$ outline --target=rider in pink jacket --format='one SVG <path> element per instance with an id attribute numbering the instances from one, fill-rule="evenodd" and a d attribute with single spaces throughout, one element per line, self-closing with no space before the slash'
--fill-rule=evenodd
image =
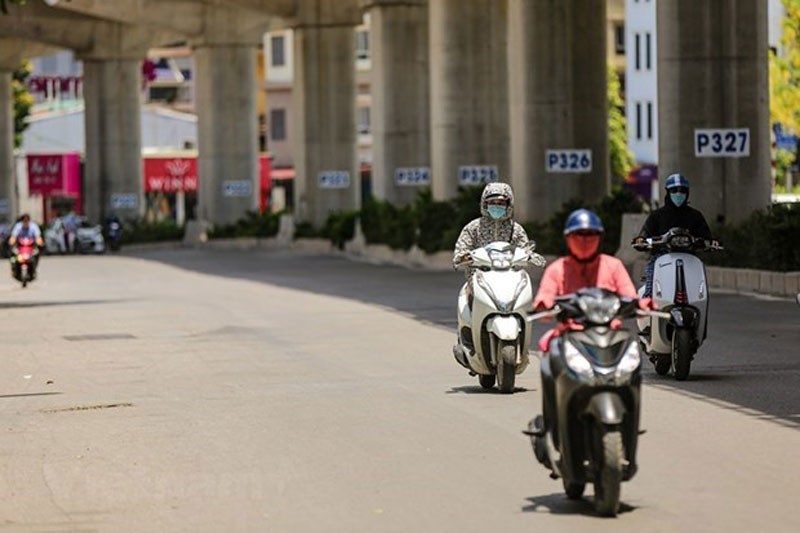
<path id="1" fill-rule="evenodd" d="M 580 208 L 569 215 L 564 232 L 570 255 L 560 258 L 548 266 L 543 275 L 534 303 L 535 309 L 548 309 L 553 307 L 556 297 L 575 292 L 581 288 L 598 287 L 616 292 L 622 296 L 637 298 L 637 293 L 629 274 L 621 261 L 613 256 L 599 253 L 600 242 L 604 231 L 600 218 L 594 212 Z"/>

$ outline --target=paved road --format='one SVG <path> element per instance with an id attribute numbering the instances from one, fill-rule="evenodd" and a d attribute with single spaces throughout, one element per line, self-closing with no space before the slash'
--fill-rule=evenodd
<path id="1" fill-rule="evenodd" d="M 623 487 L 624 511 L 616 521 L 593 517 L 590 493 L 582 502 L 568 502 L 534 459 L 520 430 L 539 408 L 537 368 L 521 376 L 521 391 L 511 397 L 481 392 L 451 359 L 453 295 L 460 281 L 457 274 L 420 272 L 282 252 L 219 252 L 187 250 L 143 254 L 139 257 L 46 258 L 38 281 L 24 291 L 7 279 L 0 280 L 0 330 L 4 339 L 0 376 L 0 530 L 17 531 L 526 531 L 698 531 L 800 531 L 795 499 L 800 490 L 800 371 L 800 310 L 788 302 L 717 295 L 710 338 L 693 370 L 695 379 L 680 385 L 647 372 L 639 475 Z"/>

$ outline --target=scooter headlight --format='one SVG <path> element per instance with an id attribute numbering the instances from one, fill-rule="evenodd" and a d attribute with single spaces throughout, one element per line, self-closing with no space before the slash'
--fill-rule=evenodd
<path id="1" fill-rule="evenodd" d="M 513 257 L 513 253 L 511 249 L 504 249 L 502 250 L 489 250 L 489 256 L 491 261 L 492 269 L 497 270 L 506 270 L 510 268 Z"/>
<path id="2" fill-rule="evenodd" d="M 586 358 L 574 345 L 567 341 L 564 341 L 564 356 L 568 367 L 579 376 L 589 379 L 594 378 L 594 372 L 591 364 Z"/>
<path id="3" fill-rule="evenodd" d="M 641 361 L 641 356 L 639 348 L 636 342 L 631 342 L 628 346 L 619 362 L 615 373 L 617 377 L 627 376 L 635 371 L 640 367 Z"/>

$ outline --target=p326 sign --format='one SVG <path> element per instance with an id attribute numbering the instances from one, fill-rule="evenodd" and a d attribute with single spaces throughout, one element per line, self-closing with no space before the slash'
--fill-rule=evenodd
<path id="1" fill-rule="evenodd" d="M 728 129 L 696 129 L 694 137 L 695 153 L 695 157 L 748 157 L 750 154 L 750 132 L 749 128 L 730 128 Z"/>
<path id="2" fill-rule="evenodd" d="M 548 149 L 545 155 L 545 170 L 549 173 L 588 173 L 592 171 L 592 151 L 589 149 Z"/>

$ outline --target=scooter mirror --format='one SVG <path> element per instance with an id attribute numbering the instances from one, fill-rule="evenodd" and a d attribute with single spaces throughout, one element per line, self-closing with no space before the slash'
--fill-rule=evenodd
<path id="1" fill-rule="evenodd" d="M 800 294 L 799 292 L 796 296 L 796 300 L 799 306 L 800 304 Z"/>

